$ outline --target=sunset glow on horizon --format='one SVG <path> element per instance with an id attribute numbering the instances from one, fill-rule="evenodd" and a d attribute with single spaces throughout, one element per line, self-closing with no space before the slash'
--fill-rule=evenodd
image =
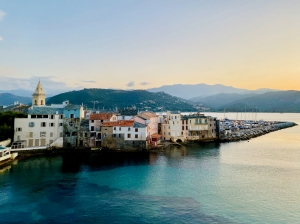
<path id="1" fill-rule="evenodd" d="M 8 83 L 16 79 L 16 88 L 27 88 L 22 81 L 38 78 L 50 80 L 68 88 L 101 88 L 144 89 L 175 84 L 220 84 L 248 89 L 268 88 L 282 90 L 300 90 L 300 1 L 198 1 L 172 1 L 168 0 L 162 1 L 47 1 L 14 2 L 0 0 L 0 90 L 14 88 Z"/>

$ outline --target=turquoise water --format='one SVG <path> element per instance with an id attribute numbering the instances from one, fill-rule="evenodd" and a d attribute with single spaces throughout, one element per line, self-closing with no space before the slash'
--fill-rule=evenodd
<path id="1" fill-rule="evenodd" d="M 300 126 L 278 131 L 247 141 L 232 143 L 214 143 L 172 148 L 163 153 L 121 158 L 101 158 L 95 155 L 80 155 L 46 158 L 38 158 L 19 162 L 3 170 L 0 174 L 0 211 L 1 223 L 182 223 L 299 223 L 300 217 Z M 257 114 L 258 119 L 272 120 L 293 121 L 300 124 L 300 114 Z M 236 118 L 236 114 L 226 114 L 226 117 Z M 217 116 L 223 117 L 224 113 Z M 255 115 L 246 114 L 250 117 Z"/>

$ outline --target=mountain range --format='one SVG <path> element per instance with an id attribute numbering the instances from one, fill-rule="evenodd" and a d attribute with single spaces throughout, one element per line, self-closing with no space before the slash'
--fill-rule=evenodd
<path id="1" fill-rule="evenodd" d="M 164 92 L 174 96 L 180 97 L 186 99 L 188 99 L 195 102 L 196 101 L 202 98 L 213 95 L 222 94 L 226 93 L 227 94 L 235 93 L 242 94 L 256 93 L 259 94 L 272 91 L 276 91 L 272 89 L 265 89 L 267 88 L 262 89 L 252 90 L 237 88 L 231 86 L 227 86 L 219 84 L 213 85 L 209 85 L 201 83 L 202 84 L 197 84 L 193 85 L 189 84 L 184 84 L 166 85 L 156 88 L 152 88 L 147 91 L 154 92 Z"/>
<path id="2" fill-rule="evenodd" d="M 10 93 L 0 93 L 0 105 L 9 105 L 14 104 L 14 102 L 18 101 L 18 102 L 23 104 L 27 104 L 31 103 L 32 98 L 30 97 L 17 96 Z"/>
<path id="3" fill-rule="evenodd" d="M 113 110 L 117 108 L 123 109 L 124 108 L 131 107 L 129 108 L 135 107 L 140 110 L 159 111 L 173 110 L 188 111 L 195 111 L 195 107 L 190 103 L 186 100 L 176 97 L 170 95 L 163 92 L 154 93 L 144 90 L 133 90 L 129 91 L 124 90 L 102 89 L 83 89 L 85 90 L 74 91 L 63 93 L 52 97 L 48 99 L 47 104 L 55 103 L 61 103 L 67 99 L 73 104 L 83 104 L 88 107 L 92 109 L 95 105 L 95 109 L 99 108 L 101 109 L 103 108 Z"/>
<path id="4" fill-rule="evenodd" d="M 85 89 L 77 91 L 72 91 L 56 95 L 47 99 L 47 103 L 60 103 L 67 99 L 73 104 L 83 104 L 90 108 L 96 107 L 115 110 L 116 108 L 135 107 L 141 110 L 166 111 L 167 110 L 193 111 L 197 108 L 208 108 L 212 111 L 242 111 L 281 112 L 300 112 L 300 91 L 276 91 L 272 89 L 264 89 L 252 90 L 242 89 L 221 85 L 214 85 L 198 84 L 196 85 L 182 85 L 164 86 L 157 88 L 148 90 L 131 90 L 109 89 Z M 2 93 L 0 96 L 0 105 L 7 105 L 12 104 L 16 101 L 27 104 L 31 104 L 31 97 L 24 97 L 18 96 L 8 93 Z M 167 90 L 177 96 L 166 93 Z M 175 91 L 177 86 L 179 91 Z M 192 94 L 192 89 L 195 92 Z M 202 95 L 197 95 L 202 92 Z"/>
<path id="5" fill-rule="evenodd" d="M 210 108 L 210 110 L 215 111 L 221 111 L 242 112 L 246 111 L 269 112 L 300 112 L 300 91 L 294 91 L 278 91 L 270 92 L 259 94 L 252 93 L 248 94 L 220 94 L 203 98 L 194 104 Z"/>

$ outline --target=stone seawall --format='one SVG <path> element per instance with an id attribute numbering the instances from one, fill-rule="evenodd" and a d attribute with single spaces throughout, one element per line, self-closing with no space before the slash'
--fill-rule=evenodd
<path id="1" fill-rule="evenodd" d="M 219 140 L 221 142 L 227 142 L 240 141 L 247 140 L 272 132 L 287 128 L 292 127 L 297 125 L 296 123 L 292 122 L 278 122 L 271 126 L 260 127 L 258 128 L 254 128 L 243 130 L 239 130 L 241 131 L 234 132 L 225 136 L 221 136 Z"/>

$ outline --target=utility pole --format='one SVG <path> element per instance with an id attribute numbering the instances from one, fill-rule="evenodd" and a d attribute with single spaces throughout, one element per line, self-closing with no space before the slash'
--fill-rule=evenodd
<path id="1" fill-rule="evenodd" d="M 90 102 L 94 103 L 93 111 L 94 109 L 95 111 L 95 104 L 100 102 L 96 101 L 92 101 Z"/>

